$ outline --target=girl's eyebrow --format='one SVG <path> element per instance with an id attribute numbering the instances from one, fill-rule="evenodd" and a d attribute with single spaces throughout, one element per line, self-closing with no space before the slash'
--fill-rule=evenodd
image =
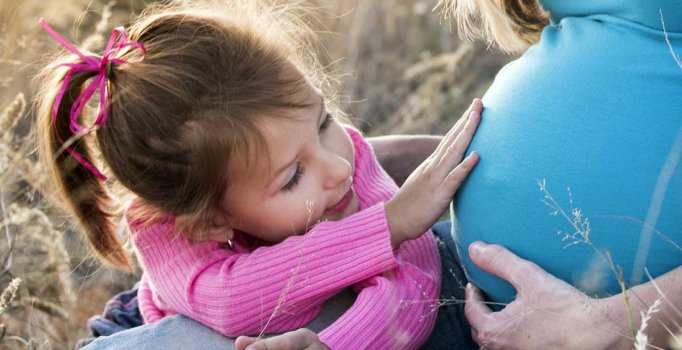
<path id="1" fill-rule="evenodd" d="M 276 179 L 280 174 L 296 163 L 298 154 L 294 158 L 294 159 L 281 166 L 276 169 L 271 178 L 270 183 Z M 319 110 L 320 110 L 317 122 L 318 127 L 324 120 L 325 114 L 325 109 L 324 98 L 321 94 L 317 94 L 319 101 L 316 105 L 319 105 Z"/>

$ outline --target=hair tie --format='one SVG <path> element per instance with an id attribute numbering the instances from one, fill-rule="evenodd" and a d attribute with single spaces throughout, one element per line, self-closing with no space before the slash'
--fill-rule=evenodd
<path id="1" fill-rule="evenodd" d="M 127 60 L 113 56 L 126 47 L 131 47 L 141 50 L 143 54 L 141 58 L 135 62 L 143 60 L 146 54 L 146 49 L 141 43 L 126 40 L 128 36 L 123 27 L 114 28 L 102 56 L 86 56 L 53 29 L 41 17 L 40 24 L 49 34 L 70 51 L 80 57 L 82 63 L 64 63 L 59 65 L 70 68 L 57 95 L 52 112 L 52 121 L 55 128 L 57 119 L 58 111 L 62 98 L 68 87 L 69 81 L 74 73 L 85 71 L 97 72 L 96 76 L 79 95 L 74 102 L 70 111 L 70 131 L 77 136 L 83 136 L 103 126 L 108 116 L 108 97 L 107 78 L 110 77 L 111 63 L 130 63 Z M 78 123 L 78 117 L 89 100 L 99 87 L 99 104 L 97 117 L 92 126 L 86 127 Z M 57 131 L 55 130 L 58 140 L 75 159 L 101 180 L 107 180 L 106 176 L 63 141 Z"/>

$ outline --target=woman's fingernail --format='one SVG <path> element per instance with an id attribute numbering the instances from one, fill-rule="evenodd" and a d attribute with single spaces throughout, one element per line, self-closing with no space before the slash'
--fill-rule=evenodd
<path id="1" fill-rule="evenodd" d="M 469 247 L 469 253 L 471 257 L 475 257 L 479 255 L 483 248 L 482 245 L 482 243 L 478 242 L 473 242 Z"/>

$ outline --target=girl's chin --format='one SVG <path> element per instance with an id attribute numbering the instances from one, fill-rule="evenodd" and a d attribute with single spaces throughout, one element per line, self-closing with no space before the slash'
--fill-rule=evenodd
<path id="1" fill-rule="evenodd" d="M 359 204 L 356 193 L 354 193 L 350 203 L 348 205 L 344 210 L 340 212 L 330 213 L 324 213 L 320 221 L 326 221 L 324 220 L 333 221 L 338 221 L 350 216 L 358 212 L 359 210 Z"/>

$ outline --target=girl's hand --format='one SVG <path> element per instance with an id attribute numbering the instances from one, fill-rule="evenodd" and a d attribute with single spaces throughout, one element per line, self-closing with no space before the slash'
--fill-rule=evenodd
<path id="1" fill-rule="evenodd" d="M 468 283 L 466 290 L 465 314 L 472 328 L 472 337 L 484 349 L 589 349 L 632 348 L 632 341 L 610 320 L 608 315 L 612 308 L 613 302 L 623 302 L 617 296 L 604 299 L 592 299 L 575 288 L 541 269 L 538 265 L 520 258 L 501 246 L 474 242 L 469 248 L 469 253 L 473 262 L 481 268 L 511 283 L 517 290 L 516 299 L 499 312 L 493 312 L 484 302 L 480 290 Z"/>
<path id="2" fill-rule="evenodd" d="M 462 160 L 464 154 L 480 122 L 480 115 L 483 107 L 480 100 L 476 99 L 464 115 L 444 137 L 434 152 L 411 174 L 397 193 L 385 206 L 389 229 L 391 233 L 391 241 L 393 248 L 397 248 L 403 241 L 417 238 L 431 227 L 445 210 L 451 201 L 452 197 L 463 181 L 478 161 L 477 153 L 471 153 L 466 159 Z"/>
<path id="3" fill-rule="evenodd" d="M 384 135 L 386 136 L 371 137 L 367 138 L 367 142 L 371 145 L 379 164 L 396 183 L 400 188 L 404 183 L 409 176 L 426 158 L 432 154 L 442 140 L 444 136 L 428 135 Z"/>
<path id="4" fill-rule="evenodd" d="M 236 346 L 237 350 L 329 350 L 319 339 L 317 334 L 308 329 L 303 328 L 269 338 L 257 340 L 257 338 L 241 336 L 236 339 Z"/>

